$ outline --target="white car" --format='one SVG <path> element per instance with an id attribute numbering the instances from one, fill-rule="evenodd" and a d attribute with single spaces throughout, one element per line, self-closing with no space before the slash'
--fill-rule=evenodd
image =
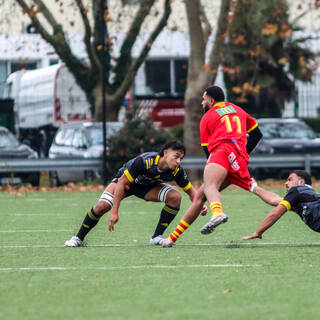
<path id="1" fill-rule="evenodd" d="M 0 158 L 2 162 L 5 162 L 5 159 L 11 160 L 16 159 L 37 159 L 38 157 L 37 153 L 32 149 L 28 146 L 20 143 L 17 139 L 7 128 L 0 126 Z M 39 186 L 40 172 L 14 172 L 10 171 L 10 167 L 8 167 L 7 172 L 0 173 L 0 184 L 11 184 L 30 183 L 34 186 Z"/>
<path id="2" fill-rule="evenodd" d="M 57 132 L 49 151 L 49 158 L 53 159 L 62 158 L 66 159 L 93 158 L 101 158 L 103 150 L 103 145 L 102 122 L 85 122 L 81 123 L 64 124 Z M 50 171 L 50 182 L 51 186 L 55 186 L 70 182 L 77 182 L 85 180 L 92 180 L 100 176 L 98 172 L 82 170 L 76 171 L 59 171 Z M 106 122 L 107 134 L 107 138 L 117 133 L 123 126 L 123 122 Z"/>

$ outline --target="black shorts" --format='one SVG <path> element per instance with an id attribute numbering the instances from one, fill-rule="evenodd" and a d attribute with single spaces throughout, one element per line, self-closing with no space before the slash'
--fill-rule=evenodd
<path id="1" fill-rule="evenodd" d="M 145 195 L 156 186 L 159 184 L 153 184 L 145 186 L 145 185 L 134 184 L 130 184 L 129 188 L 125 190 L 125 197 L 128 197 L 133 195 L 139 198 L 144 199 Z M 118 178 L 115 178 L 111 181 L 115 183 L 119 182 L 118 181 Z"/>

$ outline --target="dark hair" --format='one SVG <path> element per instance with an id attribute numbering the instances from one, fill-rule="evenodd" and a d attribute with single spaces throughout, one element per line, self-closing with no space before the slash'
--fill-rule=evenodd
<path id="1" fill-rule="evenodd" d="M 206 92 L 208 96 L 212 97 L 215 101 L 216 102 L 225 101 L 225 95 L 223 89 L 218 86 L 211 86 L 207 88 L 206 87 L 205 92 Z"/>
<path id="2" fill-rule="evenodd" d="M 186 152 L 186 149 L 184 145 L 179 141 L 171 141 L 162 146 L 162 147 L 159 152 L 159 155 L 162 156 L 164 155 L 164 150 L 165 150 L 169 149 L 182 151 L 184 154 L 185 156 Z"/>
<path id="3" fill-rule="evenodd" d="M 304 179 L 305 183 L 306 184 L 311 185 L 312 183 L 311 177 L 309 173 L 307 171 L 303 170 L 294 170 L 289 173 L 292 174 L 292 173 L 296 174 L 299 178 Z"/>

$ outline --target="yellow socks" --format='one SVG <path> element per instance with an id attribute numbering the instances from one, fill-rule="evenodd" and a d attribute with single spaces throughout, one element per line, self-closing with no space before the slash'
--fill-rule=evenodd
<path id="1" fill-rule="evenodd" d="M 182 233 L 187 230 L 187 229 L 190 225 L 186 222 L 183 220 L 181 220 L 177 226 L 174 232 L 171 233 L 168 238 L 174 242 L 172 243 L 175 243 Z"/>
<path id="2" fill-rule="evenodd" d="M 210 203 L 210 207 L 212 214 L 212 216 L 217 216 L 223 213 L 222 206 L 221 202 L 212 202 Z"/>

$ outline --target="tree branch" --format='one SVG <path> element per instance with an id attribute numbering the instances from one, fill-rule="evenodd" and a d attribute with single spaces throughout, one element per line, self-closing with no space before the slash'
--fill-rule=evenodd
<path id="1" fill-rule="evenodd" d="M 171 0 L 166 0 L 164 6 L 164 11 L 162 16 L 160 20 L 155 28 L 149 37 L 142 50 L 138 58 L 133 61 L 130 66 L 126 73 L 121 85 L 117 91 L 123 92 L 127 92 L 130 87 L 138 69 L 145 60 L 148 54 L 149 53 L 154 42 L 160 33 L 166 25 L 169 17 L 171 13 Z"/>
<path id="2" fill-rule="evenodd" d="M 67 61 L 72 61 L 72 65 L 74 66 L 75 70 L 80 69 L 86 68 L 84 64 L 80 62 L 78 58 L 74 56 L 66 39 L 61 25 L 57 23 L 57 22 L 51 13 L 42 0 L 34 0 L 38 8 L 32 5 L 29 6 L 26 1 L 22 0 L 16 0 L 23 9 L 28 15 L 35 27 L 44 39 L 52 45 L 56 50 L 61 59 L 67 63 Z M 37 17 L 39 13 L 43 14 L 43 15 L 49 23 L 53 30 L 53 36 L 46 30 Z"/>
<path id="3" fill-rule="evenodd" d="M 16 0 L 18 3 L 22 8 L 24 12 L 28 15 L 32 22 L 35 27 L 38 31 L 44 38 L 46 40 L 49 42 L 49 40 L 51 37 L 51 36 L 42 25 L 37 17 L 37 12 L 36 12 L 34 7 L 30 6 L 23 0 Z"/>
<path id="4" fill-rule="evenodd" d="M 92 72 L 94 73 L 98 73 L 99 72 L 100 64 L 99 60 L 93 47 L 91 41 L 92 33 L 89 21 L 87 15 L 87 10 L 84 6 L 82 0 L 76 0 L 76 3 L 79 9 L 81 15 L 85 30 L 84 41 L 88 54 L 89 59 L 91 63 Z"/>
<path id="5" fill-rule="evenodd" d="M 96 55 L 99 59 L 101 66 L 101 61 L 105 60 L 106 66 L 106 73 L 105 78 L 108 84 L 110 70 L 111 68 L 111 49 L 110 51 L 111 44 L 109 40 L 108 25 L 108 4 L 107 0 L 100 0 L 96 1 L 92 1 L 93 19 L 94 23 L 93 40 L 93 46 Z M 102 46 L 101 46 L 104 41 L 105 43 L 105 52 L 102 52 Z M 101 8 L 104 8 L 103 13 Z M 105 38 L 102 36 L 105 35 Z"/>
<path id="6" fill-rule="evenodd" d="M 16 0 L 18 3 L 28 15 L 37 30 L 46 41 L 54 47 L 58 55 L 70 71 L 74 76 L 79 86 L 87 93 L 95 84 L 96 78 L 96 74 L 92 73 L 91 69 L 87 67 L 84 63 L 73 54 L 67 41 L 61 25 L 57 23 L 57 22 L 42 0 L 33 0 L 36 5 L 35 7 L 34 4 L 28 5 L 25 0 Z M 40 21 L 37 16 L 40 12 L 43 15 L 53 29 L 53 35 L 48 32 Z"/>
<path id="7" fill-rule="evenodd" d="M 209 64 L 210 68 L 213 72 L 213 77 L 212 81 L 214 82 L 217 72 L 219 66 L 223 60 L 223 52 L 226 34 L 227 34 L 229 22 L 228 21 L 228 15 L 230 8 L 230 0 L 222 0 L 221 3 L 220 11 L 217 26 L 218 26 L 215 37 L 214 45 L 211 51 L 209 59 Z"/>
<path id="8" fill-rule="evenodd" d="M 113 84 L 114 88 L 119 86 L 123 80 L 127 72 L 127 70 L 131 63 L 132 59 L 131 55 L 132 53 L 132 48 L 140 32 L 142 24 L 149 13 L 152 7 L 156 0 L 142 0 L 138 11 L 134 19 L 128 32 L 128 34 L 121 47 L 120 56 L 117 61 L 117 64 L 114 70 L 116 76 Z"/>
<path id="9" fill-rule="evenodd" d="M 204 29 L 204 40 L 206 44 L 211 33 L 212 27 L 207 17 L 206 12 L 204 9 L 203 5 L 200 4 L 200 7 L 201 17 L 205 26 Z"/>

